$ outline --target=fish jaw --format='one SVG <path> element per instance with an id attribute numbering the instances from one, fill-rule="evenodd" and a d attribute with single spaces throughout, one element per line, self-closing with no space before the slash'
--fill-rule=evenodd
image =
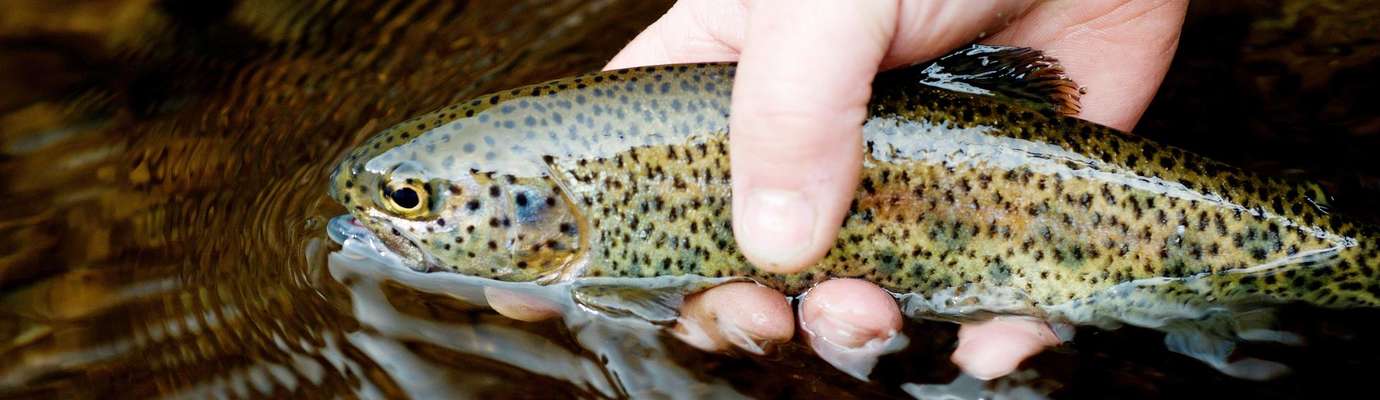
<path id="1" fill-rule="evenodd" d="M 339 245 L 344 246 L 351 240 L 363 244 L 377 253 L 386 257 L 391 256 L 410 269 L 420 272 L 428 272 L 434 269 L 435 261 L 430 259 L 430 255 L 423 253 L 422 260 L 407 256 L 396 251 L 382 239 L 362 224 L 353 216 L 349 214 L 343 214 L 333 218 L 329 221 L 326 229 L 328 237 Z"/>

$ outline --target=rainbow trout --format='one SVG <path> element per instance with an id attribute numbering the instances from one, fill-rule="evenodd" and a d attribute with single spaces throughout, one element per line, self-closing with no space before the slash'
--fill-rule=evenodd
<path id="1" fill-rule="evenodd" d="M 588 280 L 601 283 L 576 287 L 573 299 L 598 310 L 657 320 L 673 319 L 676 299 L 727 279 L 751 280 L 794 295 L 827 278 L 866 278 L 897 295 L 909 315 L 958 320 L 1001 314 L 1025 315 L 1068 323 L 1112 327 L 1125 323 L 1165 330 L 1170 347 L 1232 372 L 1225 355 L 1238 339 L 1284 339 L 1254 324 L 1251 311 L 1283 302 L 1303 302 L 1323 307 L 1373 307 L 1380 301 L 1380 252 L 1374 228 L 1352 224 L 1329 212 L 1319 186 L 1265 177 L 1076 118 L 1078 90 L 1053 61 L 1030 49 L 974 45 L 925 65 L 883 73 L 876 78 L 865 126 L 865 166 L 858 191 L 835 245 L 822 261 L 800 273 L 774 276 L 754 269 L 737 250 L 730 226 L 730 176 L 726 136 L 733 64 L 668 65 L 598 73 L 495 93 L 423 115 L 383 131 L 347 155 L 333 174 L 331 193 L 357 221 L 333 220 L 332 231 L 371 236 L 413 269 L 542 284 Z M 639 286 L 629 282 L 661 276 L 706 276 L 702 284 Z"/>

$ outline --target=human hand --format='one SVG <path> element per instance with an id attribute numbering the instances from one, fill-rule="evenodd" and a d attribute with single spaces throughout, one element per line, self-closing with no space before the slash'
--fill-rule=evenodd
<path id="1" fill-rule="evenodd" d="M 739 61 L 733 92 L 730 141 L 735 239 L 748 260 L 761 269 L 784 273 L 798 271 L 818 261 L 832 245 L 860 177 L 863 123 L 873 77 L 880 70 L 928 60 L 985 35 L 984 43 L 1037 48 L 1060 60 L 1069 76 L 1088 90 L 1079 117 L 1123 130 L 1133 127 L 1158 87 L 1176 47 L 1187 5 L 1187 0 L 985 0 L 981 1 L 681 0 L 615 57 L 605 69 L 676 63 Z M 693 297 L 684 305 L 681 332 L 699 332 L 685 337 L 700 348 L 719 349 L 732 345 L 752 349 L 762 343 L 789 340 L 793 333 L 793 314 L 783 295 L 771 290 L 745 283 L 720 286 Z M 894 336 L 902 322 L 895 300 L 874 284 L 857 279 L 827 281 L 813 288 L 801 306 L 801 328 L 820 354 L 867 347 Z M 969 374 L 991 379 L 1012 371 L 1024 359 L 1059 341 L 1045 323 L 1021 319 L 1004 319 L 962 326 L 953 360 Z M 494 308 L 513 307 L 500 298 Z"/>

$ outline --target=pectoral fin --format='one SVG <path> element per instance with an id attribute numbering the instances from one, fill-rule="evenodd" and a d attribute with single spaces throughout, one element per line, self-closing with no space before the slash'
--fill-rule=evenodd
<path id="1" fill-rule="evenodd" d="M 1246 357 L 1234 359 L 1231 356 L 1236 345 L 1235 341 L 1210 334 L 1200 330 L 1187 329 L 1187 330 L 1169 330 L 1164 340 L 1167 348 L 1171 351 L 1191 357 L 1207 363 L 1225 374 L 1239 378 L 1260 381 L 1276 378 L 1289 372 L 1289 367 L 1278 362 Z"/>
<path id="2" fill-rule="evenodd" d="M 708 278 L 696 276 L 670 276 L 651 278 L 592 278 L 584 280 L 574 285 L 572 293 L 575 302 L 585 308 L 614 318 L 636 318 L 657 324 L 668 325 L 674 324 L 680 314 L 680 308 L 686 296 L 693 294 L 732 280 L 727 278 Z"/>

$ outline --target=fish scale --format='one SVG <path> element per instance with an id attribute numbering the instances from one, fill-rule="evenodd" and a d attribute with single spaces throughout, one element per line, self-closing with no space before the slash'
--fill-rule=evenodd
<path id="1" fill-rule="evenodd" d="M 1326 211 L 1326 195 L 1315 185 L 1262 176 L 1060 113 L 1077 112 L 1076 97 L 1053 62 L 1030 50 L 974 46 L 932 64 L 884 73 L 877 78 L 864 127 L 865 157 L 861 183 L 834 246 L 823 260 L 796 274 L 768 274 L 753 268 L 737 250 L 730 223 L 730 175 L 727 150 L 728 108 L 734 68 L 730 63 L 646 67 L 599 73 L 515 89 L 448 107 L 387 129 L 347 156 L 334 175 L 332 193 L 367 227 L 416 268 L 546 284 L 589 277 L 650 277 L 680 275 L 749 279 L 793 295 L 827 278 L 853 277 L 869 280 L 900 296 L 907 295 L 928 312 L 959 318 L 993 312 L 1104 326 L 1126 323 L 1157 328 L 1195 320 L 1203 331 L 1227 329 L 1235 312 L 1258 304 L 1301 301 L 1327 307 L 1377 306 L 1380 264 L 1373 228 L 1356 225 Z M 933 82 L 936 68 L 978 68 L 972 57 L 987 57 L 1016 66 L 1007 82 L 977 81 L 962 91 Z M 415 210 L 399 210 L 388 198 L 395 190 L 417 190 L 429 199 Z M 1043 104 L 1018 95 L 1032 91 L 1053 100 Z"/>

